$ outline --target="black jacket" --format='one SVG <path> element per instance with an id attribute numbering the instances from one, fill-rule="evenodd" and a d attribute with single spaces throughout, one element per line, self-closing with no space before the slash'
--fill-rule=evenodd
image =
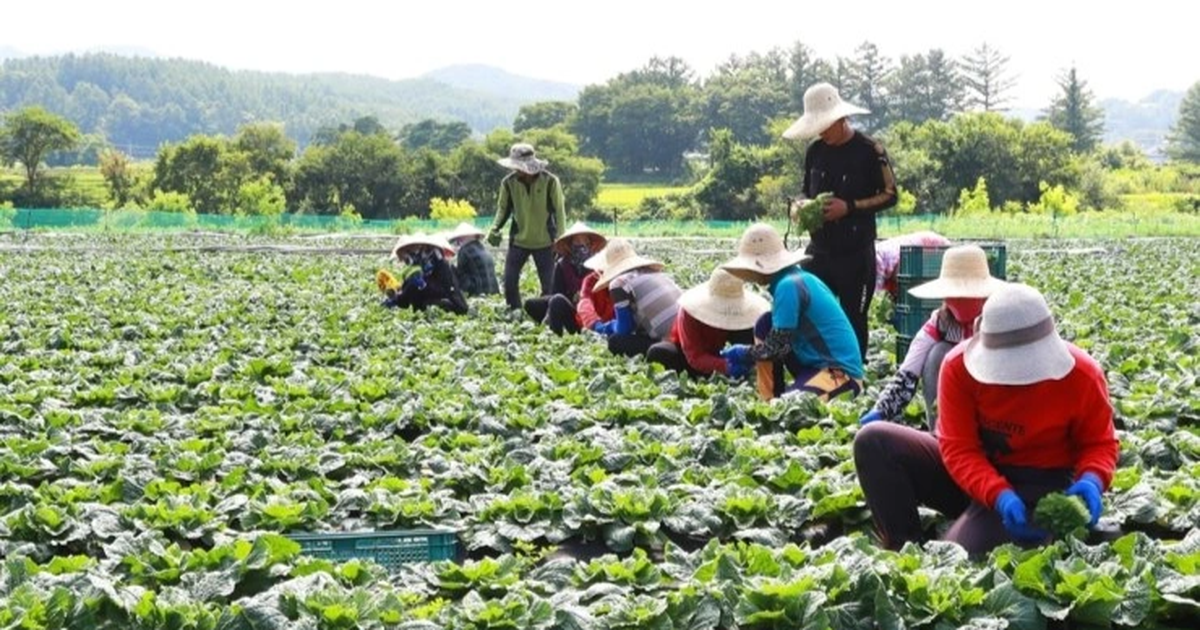
<path id="1" fill-rule="evenodd" d="M 897 198 L 897 189 L 890 161 L 882 144 L 857 130 L 851 139 L 842 145 L 832 146 L 818 140 L 811 144 L 806 152 L 803 191 L 808 198 L 815 198 L 819 193 L 830 192 L 847 203 L 850 213 L 838 221 L 828 222 L 820 229 L 812 233 L 808 253 L 817 256 L 840 256 L 855 253 L 867 247 L 873 247 L 876 237 L 875 214 L 895 205 Z"/>

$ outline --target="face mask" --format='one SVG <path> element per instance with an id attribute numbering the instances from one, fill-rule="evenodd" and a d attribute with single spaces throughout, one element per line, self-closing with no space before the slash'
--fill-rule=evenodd
<path id="1" fill-rule="evenodd" d="M 959 322 L 965 325 L 971 325 L 981 314 L 985 299 L 983 298 L 947 298 L 944 302 L 951 315 Z"/>
<path id="2" fill-rule="evenodd" d="M 571 244 L 570 251 L 570 256 L 573 262 L 577 264 L 581 264 L 585 261 L 592 255 L 590 247 L 586 244 L 580 243 Z"/>
<path id="3" fill-rule="evenodd" d="M 427 275 L 431 273 L 435 262 L 441 259 L 441 252 L 438 248 L 422 247 L 413 252 L 408 258 L 408 264 L 421 267 L 423 274 Z"/>

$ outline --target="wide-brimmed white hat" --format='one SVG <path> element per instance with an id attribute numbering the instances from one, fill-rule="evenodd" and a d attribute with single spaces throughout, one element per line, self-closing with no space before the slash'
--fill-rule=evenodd
<path id="1" fill-rule="evenodd" d="M 782 133 L 783 138 L 805 140 L 819 135 L 839 119 L 852 115 L 871 113 L 867 110 L 842 100 L 837 89 L 831 84 L 822 82 L 807 88 L 804 97 L 804 114 Z"/>
<path id="2" fill-rule="evenodd" d="M 762 296 L 745 290 L 745 283 L 739 278 L 722 269 L 718 268 L 711 273 L 709 280 L 683 293 L 678 300 L 678 305 L 690 315 L 701 322 L 718 329 L 732 331 L 752 328 L 759 317 L 771 309 L 768 301 Z"/>
<path id="3" fill-rule="evenodd" d="M 445 257 L 448 258 L 455 256 L 455 250 L 446 239 L 435 235 L 429 235 L 422 233 L 411 234 L 400 237 L 393 249 L 391 255 L 394 260 L 400 260 L 405 251 L 419 245 L 428 245 L 442 250 Z"/>
<path id="4" fill-rule="evenodd" d="M 990 275 L 986 254 L 979 245 L 967 244 L 949 248 L 943 253 L 939 278 L 910 288 L 909 293 L 915 297 L 923 299 L 967 298 L 986 298 L 1006 283 Z"/>
<path id="5" fill-rule="evenodd" d="M 540 173 L 548 165 L 548 161 L 536 158 L 534 147 L 527 143 L 519 143 L 512 145 L 508 157 L 499 159 L 498 162 L 501 166 L 533 175 Z"/>
<path id="6" fill-rule="evenodd" d="M 649 268 L 655 270 L 661 270 L 664 264 L 651 258 L 641 256 L 636 253 L 629 241 L 623 238 L 614 238 L 609 241 L 602 253 L 604 257 L 603 268 L 600 276 L 595 285 L 595 289 L 602 289 L 608 286 L 613 279 L 629 271 L 642 268 Z"/>
<path id="7" fill-rule="evenodd" d="M 1031 286 L 1017 283 L 1006 283 L 990 296 L 985 303 L 973 337 L 968 341 L 964 353 L 965 367 L 972 377 L 981 383 L 1005 385 L 1026 385 L 1041 381 L 1062 379 L 1074 368 L 1075 360 L 1066 343 L 1057 333 L 1052 315 L 1043 295 Z"/>
<path id="8" fill-rule="evenodd" d="M 786 249 L 782 238 L 771 224 L 757 223 L 747 228 L 739 240 L 737 247 L 737 257 L 721 265 L 721 268 L 745 281 L 763 283 L 773 274 L 787 267 L 798 264 L 809 258 L 800 251 L 790 251 Z"/>
<path id="9" fill-rule="evenodd" d="M 451 243 L 458 239 L 471 238 L 478 240 L 484 237 L 485 233 L 470 223 L 462 222 L 456 226 L 454 230 L 445 235 L 446 240 Z"/>
<path id="10" fill-rule="evenodd" d="M 594 254 L 601 251 L 607 245 L 607 238 L 589 227 L 581 221 L 577 221 L 572 225 L 554 242 L 553 247 L 555 251 L 564 256 L 569 254 L 570 241 L 577 235 L 584 235 L 588 237 L 590 251 Z"/>

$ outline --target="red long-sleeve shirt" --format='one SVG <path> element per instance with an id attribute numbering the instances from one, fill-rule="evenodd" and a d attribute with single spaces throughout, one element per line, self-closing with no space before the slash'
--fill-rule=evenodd
<path id="1" fill-rule="evenodd" d="M 585 276 L 581 283 L 580 296 L 576 306 L 576 319 L 581 328 L 590 329 L 596 322 L 605 322 L 615 318 L 615 311 L 608 289 L 595 290 L 594 286 L 600 276 L 599 272 L 593 271 Z"/>
<path id="2" fill-rule="evenodd" d="M 963 354 L 967 344 L 960 344 L 947 355 L 941 371 L 938 394 L 940 451 L 949 474 L 969 496 L 987 506 L 993 506 L 999 494 L 1012 486 L 997 470 L 996 466 L 1021 466 L 1037 468 L 1071 468 L 1077 477 L 1085 472 L 1095 472 L 1107 489 L 1117 462 L 1119 445 L 1115 435 L 1112 408 L 1103 371 L 1097 362 L 1081 349 L 1068 344 L 1076 365 L 1064 378 L 1017 386 L 984 384 L 975 380 L 966 369 Z"/>
<path id="3" fill-rule="evenodd" d="M 689 315 L 684 309 L 680 308 L 669 333 L 667 339 L 681 348 L 689 367 L 703 374 L 719 373 L 727 375 L 727 363 L 719 354 L 726 344 L 729 335 L 728 331 L 709 326 Z"/>

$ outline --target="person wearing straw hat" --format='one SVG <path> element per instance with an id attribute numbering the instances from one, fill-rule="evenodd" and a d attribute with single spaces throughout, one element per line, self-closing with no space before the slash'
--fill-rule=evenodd
<path id="1" fill-rule="evenodd" d="M 503 283 L 505 301 L 510 309 L 520 309 L 522 305 L 519 287 L 521 270 L 532 256 L 539 278 L 541 296 L 551 294 L 553 259 L 552 246 L 565 224 L 565 198 L 558 177 L 546 170 L 547 161 L 537 158 L 533 146 L 526 143 L 518 143 L 511 146 L 508 157 L 500 159 L 498 163 L 511 171 L 501 182 L 495 218 L 487 237 L 489 244 L 498 247 L 502 240 L 502 230 L 510 218 L 509 243 L 505 259 Z"/>
<path id="2" fill-rule="evenodd" d="M 923 392 L 926 408 L 926 418 L 931 432 L 936 430 L 937 383 L 944 357 L 956 345 L 972 336 L 974 323 L 981 312 L 986 298 L 1005 283 L 990 275 L 986 254 L 978 245 L 963 245 L 948 249 L 943 255 L 939 277 L 909 290 L 910 295 L 923 299 L 943 299 L 943 305 L 932 313 L 930 318 L 916 334 L 897 372 L 888 383 L 872 408 L 859 419 L 860 424 L 898 418 L 914 395 L 919 381 L 924 383 Z"/>
<path id="3" fill-rule="evenodd" d="M 758 363 L 757 385 L 760 396 L 768 400 L 789 392 L 810 392 L 825 400 L 847 393 L 855 396 L 862 390 L 863 364 L 856 338 L 847 316 L 828 287 L 818 278 L 799 266 L 807 258 L 803 253 L 787 250 L 778 232 L 770 225 L 759 223 L 748 227 L 738 242 L 738 255 L 720 267 L 745 281 L 768 285 L 773 302 L 771 311 L 761 316 L 755 324 L 755 338 L 758 342 L 753 346 L 731 346 L 721 353 L 726 360 L 744 365 Z M 784 386 L 784 367 L 794 378 L 792 384 Z"/>
<path id="4" fill-rule="evenodd" d="M 683 293 L 678 300 L 678 311 L 667 340 L 655 344 L 647 351 L 647 360 L 664 366 L 675 371 L 686 371 L 692 376 L 707 376 L 715 373 L 737 378 L 745 376 L 749 370 L 748 365 L 727 360 L 720 355 L 727 343 L 748 344 L 753 342 L 753 326 L 759 317 L 771 309 L 767 299 L 745 289 L 745 283 L 739 278 L 717 267 L 706 282 Z"/>
<path id="5" fill-rule="evenodd" d="M 499 294 L 499 286 L 496 275 L 494 260 L 481 241 L 485 234 L 473 225 L 463 221 L 447 237 L 448 242 L 456 249 L 456 263 L 455 267 L 456 277 L 463 293 L 470 296 Z"/>
<path id="6" fill-rule="evenodd" d="M 535 321 L 547 324 L 556 335 L 566 332 L 578 333 L 582 322 L 577 319 L 576 306 L 579 299 L 584 279 L 591 271 L 584 263 L 603 249 L 607 242 L 606 238 L 582 222 L 575 222 L 553 245 L 556 260 L 553 272 L 551 295 L 530 298 L 524 301 L 525 312 Z"/>
<path id="7" fill-rule="evenodd" d="M 889 422 L 876 422 L 863 427 L 855 437 L 853 448 L 858 477 L 883 545 L 891 550 L 926 539 L 917 509 L 924 505 L 955 519 L 944 537 L 980 556 L 1006 541 L 1035 546 L 1050 538 L 1031 518 L 1038 499 L 1052 491 L 1080 497 L 1090 513 L 1090 526 L 1095 526 L 1103 510 L 1102 495 L 1112 480 L 1119 453 L 1104 370 L 1089 354 L 1058 336 L 1053 317 L 1043 295 L 1028 285 L 1013 283 L 998 287 L 985 302 L 973 338 L 951 350 L 942 367 L 938 396 L 940 415 L 938 435 Z"/>
<path id="8" fill-rule="evenodd" d="M 467 314 L 468 308 L 466 300 L 458 286 L 455 274 L 448 261 L 455 253 L 450 244 L 442 238 L 419 233 L 401 237 L 392 251 L 392 260 L 413 268 L 402 283 L 383 268 L 376 273 L 376 282 L 385 295 L 383 306 L 425 310 L 432 305 L 459 314 Z"/>
<path id="9" fill-rule="evenodd" d="M 823 206 L 823 224 L 811 233 L 807 252 L 811 257 L 804 268 L 819 278 L 833 291 L 849 318 L 857 337 L 861 355 L 865 359 L 868 347 L 869 311 L 875 284 L 876 264 L 875 260 L 876 214 L 895 205 L 898 199 L 896 183 L 888 155 L 882 144 L 850 126 L 849 116 L 870 112 L 842 100 L 836 88 L 828 83 L 818 83 L 805 90 L 803 115 L 782 134 L 785 139 L 807 140 L 816 137 L 806 150 L 803 175 L 802 195 L 815 200 L 822 192 L 831 194 Z"/>
<path id="10" fill-rule="evenodd" d="M 603 252 L 604 256 L 603 270 L 594 287 L 598 290 L 608 289 L 614 306 L 614 318 L 592 328 L 607 337 L 610 352 L 630 357 L 644 355 L 651 345 L 665 338 L 673 325 L 677 312 L 677 302 L 681 292 L 675 281 L 662 271 L 663 263 L 637 254 L 627 239 L 615 238 L 609 241 Z"/>

